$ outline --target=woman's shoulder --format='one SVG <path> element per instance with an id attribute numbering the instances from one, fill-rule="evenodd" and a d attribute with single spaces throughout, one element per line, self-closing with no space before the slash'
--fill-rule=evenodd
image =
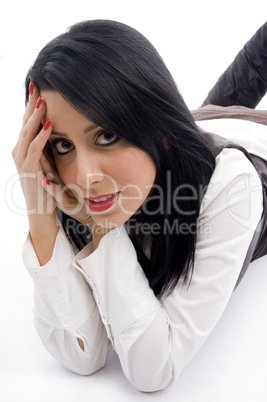
<path id="1" fill-rule="evenodd" d="M 221 211 L 227 209 L 229 213 L 239 219 L 244 220 L 249 223 L 250 217 L 256 215 L 252 212 L 256 207 L 259 212 L 262 202 L 262 185 L 258 174 L 254 166 L 245 155 L 243 152 L 235 148 L 224 148 L 216 158 L 216 162 L 215 169 L 210 180 L 201 204 L 200 213 L 200 218 L 215 215 Z"/>
<path id="2" fill-rule="evenodd" d="M 250 153 L 256 155 L 265 160 L 267 160 L 267 129 L 266 125 L 261 124 L 251 121 L 239 119 L 231 118 L 220 118 L 216 119 L 197 121 L 198 126 L 205 130 L 216 134 L 238 144 L 244 148 Z"/>
<path id="3" fill-rule="evenodd" d="M 214 188 L 220 189 L 224 188 L 237 180 L 241 177 L 255 177 L 260 184 L 260 179 L 254 166 L 251 162 L 242 151 L 236 148 L 224 148 L 218 155 L 215 159 L 215 168 L 208 185 L 208 189 Z"/>

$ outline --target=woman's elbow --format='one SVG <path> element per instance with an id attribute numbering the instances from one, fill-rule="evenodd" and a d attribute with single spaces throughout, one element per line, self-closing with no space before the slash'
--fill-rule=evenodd
<path id="1" fill-rule="evenodd" d="M 77 366 L 69 366 L 63 363 L 63 366 L 68 369 L 68 370 L 73 372 L 76 374 L 83 376 L 88 376 L 92 375 L 103 368 L 105 366 L 105 362 L 101 363 L 97 362 L 88 362 L 88 364 L 81 365 Z"/>
<path id="2" fill-rule="evenodd" d="M 132 385 L 141 392 L 150 393 L 159 391 L 169 387 L 173 384 L 178 375 L 177 373 L 175 374 L 173 366 L 169 363 L 161 370 L 147 369 L 143 370 L 131 370 L 131 372 L 125 373 L 126 376 Z"/>

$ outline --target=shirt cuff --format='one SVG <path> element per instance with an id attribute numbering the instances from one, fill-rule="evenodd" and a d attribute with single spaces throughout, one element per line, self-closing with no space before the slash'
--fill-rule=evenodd
<path id="1" fill-rule="evenodd" d="M 111 339 L 117 336 L 128 327 L 142 317 L 149 315 L 154 316 L 160 307 L 159 303 L 153 292 L 143 271 L 137 260 L 136 252 L 124 226 L 120 226 L 107 234 L 102 238 L 98 247 L 93 253 L 89 246 L 75 257 L 75 266 L 81 272 L 92 288 L 97 305 L 103 322 L 106 328 L 109 338 Z"/>

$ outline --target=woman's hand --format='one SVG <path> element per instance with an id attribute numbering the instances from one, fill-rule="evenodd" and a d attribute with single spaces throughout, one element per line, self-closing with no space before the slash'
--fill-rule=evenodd
<path id="1" fill-rule="evenodd" d="M 30 83 L 30 92 L 28 104 L 24 115 L 22 127 L 18 141 L 12 153 L 13 158 L 20 176 L 21 185 L 23 190 L 29 216 L 33 215 L 50 214 L 55 211 L 56 204 L 52 197 L 46 193 L 41 184 L 43 179 L 45 179 L 44 172 L 45 168 L 51 170 L 50 165 L 43 154 L 43 150 L 51 133 L 52 129 L 51 123 L 48 120 L 40 131 L 46 110 L 46 108 L 37 88 Z"/>
<path id="2" fill-rule="evenodd" d="M 93 237 L 94 248 L 97 248 L 100 240 L 111 228 L 101 228 L 95 224 L 82 200 L 79 203 L 79 197 L 68 189 L 61 180 L 57 173 L 52 160 L 46 157 L 44 150 L 52 131 L 52 125 L 49 120 L 44 122 L 46 110 L 45 102 L 42 98 L 37 87 L 30 83 L 30 91 L 28 103 L 23 120 L 23 124 L 18 141 L 13 151 L 12 155 L 19 173 L 21 184 L 26 202 L 28 213 L 31 237 L 38 257 L 41 264 L 45 264 L 52 256 L 56 235 L 58 231 L 56 216 L 56 206 L 70 216 L 90 227 L 92 231 Z"/>
<path id="3" fill-rule="evenodd" d="M 55 212 L 56 206 L 64 212 L 86 225 L 90 225 L 92 220 L 85 208 L 64 184 L 57 173 L 56 169 L 51 158 L 45 156 L 44 150 L 48 140 L 52 131 L 52 125 L 49 120 L 45 122 L 41 130 L 40 130 L 45 116 L 46 110 L 45 102 L 40 95 L 38 89 L 31 82 L 29 100 L 25 113 L 23 123 L 18 142 L 15 147 L 12 154 L 18 171 L 20 175 L 20 179 L 27 206 L 28 216 L 37 215 L 50 215 Z"/>
<path id="4" fill-rule="evenodd" d="M 44 190 L 42 183 L 45 179 L 48 172 L 52 173 L 53 169 L 43 153 L 43 150 L 52 131 L 52 126 L 50 121 L 44 122 L 46 107 L 44 102 L 40 96 L 39 90 L 31 83 L 28 103 L 23 120 L 23 124 L 18 141 L 12 153 L 13 158 L 20 176 L 20 180 L 27 207 L 30 229 L 30 233 L 34 247 L 40 262 L 43 265 L 51 258 L 58 229 L 56 218 L 56 203 L 52 196 Z"/>
<path id="5" fill-rule="evenodd" d="M 29 217 L 33 216 L 50 215 L 55 213 L 56 206 L 72 217 L 89 226 L 92 220 L 85 208 L 62 182 L 55 169 L 51 160 L 45 156 L 44 150 L 48 140 L 52 131 L 52 125 L 49 120 L 40 128 L 45 117 L 46 107 L 45 103 L 39 95 L 39 90 L 30 83 L 30 92 L 29 101 L 24 115 L 23 124 L 18 141 L 12 153 L 17 169 L 20 175 L 21 184 L 26 202 Z"/>

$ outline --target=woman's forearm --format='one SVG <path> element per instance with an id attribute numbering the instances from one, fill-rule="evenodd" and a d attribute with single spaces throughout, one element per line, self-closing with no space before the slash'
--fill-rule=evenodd
<path id="1" fill-rule="evenodd" d="M 34 321 L 37 332 L 45 348 L 60 362 L 68 369 L 75 372 L 88 375 L 104 366 L 110 344 L 90 288 L 81 274 L 73 267 L 72 262 L 74 255 L 72 248 L 68 241 L 61 226 L 56 238 L 52 257 L 45 266 L 40 267 L 30 236 L 28 237 L 23 249 L 23 259 L 27 270 L 33 280 L 35 289 L 34 296 L 35 300 Z"/>
<path id="2" fill-rule="evenodd" d="M 59 227 L 58 226 L 55 211 L 53 214 L 47 215 L 33 215 L 29 216 L 29 223 L 31 240 L 37 256 L 41 266 L 45 265 L 51 258 L 53 253 L 55 242 Z"/>

